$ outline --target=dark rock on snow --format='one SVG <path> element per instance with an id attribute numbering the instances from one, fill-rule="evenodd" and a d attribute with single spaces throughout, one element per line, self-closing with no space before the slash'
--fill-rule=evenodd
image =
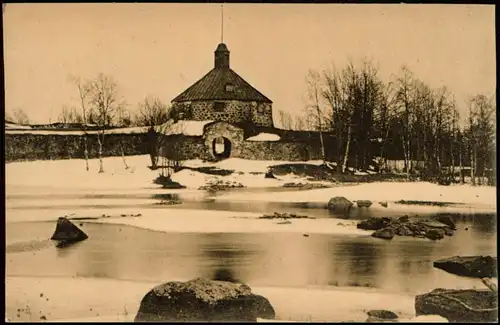
<path id="1" fill-rule="evenodd" d="M 449 216 L 441 215 L 440 216 L 436 216 L 435 218 L 437 221 L 442 223 L 446 225 L 452 229 L 452 230 L 456 230 L 456 226 L 454 222 Z"/>
<path id="2" fill-rule="evenodd" d="M 327 206 L 328 208 L 331 212 L 344 213 L 348 213 L 352 207 L 353 203 L 344 197 L 335 197 L 330 199 Z"/>
<path id="3" fill-rule="evenodd" d="M 357 224 L 357 228 L 359 229 L 368 230 L 379 230 L 388 226 L 391 224 L 391 219 L 389 218 L 384 217 L 380 218 L 375 217 L 371 217 L 369 218 L 361 221 Z"/>
<path id="4" fill-rule="evenodd" d="M 53 240 L 57 240 L 66 242 L 75 242 L 82 241 L 88 238 L 88 237 L 85 233 L 69 220 L 65 217 L 60 217 L 58 219 L 55 231 L 51 238 Z"/>
<path id="5" fill-rule="evenodd" d="M 368 316 L 383 319 L 397 319 L 398 317 L 394 312 L 387 310 L 372 310 L 367 312 Z"/>
<path id="6" fill-rule="evenodd" d="M 377 238 L 385 239 L 390 240 L 395 236 L 394 230 L 391 228 L 384 228 L 374 232 L 371 236 Z"/>
<path id="7" fill-rule="evenodd" d="M 399 217 L 397 220 L 400 222 L 404 223 L 409 222 L 409 218 L 406 214 L 405 216 Z"/>
<path id="8" fill-rule="evenodd" d="M 451 322 L 494 322 L 498 320 L 498 300 L 497 293 L 487 290 L 475 290 L 471 289 L 465 290 L 454 290 L 437 288 L 428 293 L 416 296 L 415 301 L 415 306 L 416 316 L 425 315 L 438 315 L 447 319 Z"/>
<path id="9" fill-rule="evenodd" d="M 443 229 L 430 229 L 425 233 L 425 237 L 432 240 L 438 240 L 444 238 L 445 232 Z"/>
<path id="10" fill-rule="evenodd" d="M 379 202 L 379 204 L 383 207 L 387 208 L 388 206 L 388 202 Z"/>
<path id="11" fill-rule="evenodd" d="M 274 179 L 276 178 L 271 170 L 267 171 L 265 174 L 265 178 L 270 179 Z"/>
<path id="12" fill-rule="evenodd" d="M 455 256 L 453 257 L 439 260 L 434 262 L 433 266 L 450 273 L 462 276 L 479 278 L 488 277 L 497 277 L 497 258 L 489 256 Z"/>
<path id="13" fill-rule="evenodd" d="M 428 220 L 410 221 L 407 215 L 397 219 L 384 217 L 381 218 L 377 217 L 372 217 L 362 221 L 357 224 L 358 229 L 378 231 L 372 235 L 373 237 L 389 239 L 396 235 L 401 236 L 410 236 L 423 238 L 427 238 L 433 240 L 443 239 L 445 235 L 452 236 L 454 231 L 448 226 L 440 222 L 432 220 Z"/>
<path id="14" fill-rule="evenodd" d="M 135 322 L 190 322 L 201 321 L 218 322 L 226 321 L 230 322 L 245 321 L 255 322 L 258 318 L 275 319 L 275 312 L 269 301 L 264 297 L 253 294 L 247 285 L 221 281 L 215 281 L 203 279 L 196 279 L 185 282 L 170 282 L 157 286 L 147 293 L 142 300 L 137 314 L 135 318 Z"/>
<path id="15" fill-rule="evenodd" d="M 358 207 L 364 207 L 369 208 L 373 203 L 372 201 L 368 200 L 360 200 L 356 201 Z"/>

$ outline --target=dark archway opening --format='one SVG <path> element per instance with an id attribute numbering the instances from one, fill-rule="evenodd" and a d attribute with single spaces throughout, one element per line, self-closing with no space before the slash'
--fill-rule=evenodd
<path id="1" fill-rule="evenodd" d="M 216 159 L 225 159 L 230 157 L 231 149 L 231 143 L 228 138 L 222 137 L 218 137 L 213 140 L 212 147 L 213 153 Z"/>

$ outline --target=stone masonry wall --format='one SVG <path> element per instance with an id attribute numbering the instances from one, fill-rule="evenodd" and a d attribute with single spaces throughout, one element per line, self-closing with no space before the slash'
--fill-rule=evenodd
<path id="1" fill-rule="evenodd" d="M 209 160 L 210 158 L 209 153 L 206 151 L 204 142 L 202 137 L 193 136 L 175 135 L 169 136 L 164 136 L 163 140 L 163 156 L 175 160 L 185 160 L 196 159 Z"/>
<path id="2" fill-rule="evenodd" d="M 73 158 L 84 158 L 84 139 L 82 135 L 60 134 L 14 134 L 4 133 L 4 152 L 6 161 L 36 160 L 68 159 Z M 147 139 L 146 134 L 107 134 L 104 139 L 103 150 L 103 156 L 121 156 L 123 147 L 124 155 L 136 155 L 147 154 Z M 90 159 L 98 157 L 98 146 L 97 135 L 91 134 L 87 136 L 87 145 Z"/>
<path id="3" fill-rule="evenodd" d="M 198 121 L 209 120 L 222 121 L 230 123 L 245 123 L 252 122 L 259 126 L 267 126 L 272 127 L 273 125 L 271 104 L 241 101 L 231 100 L 233 101 L 220 101 L 225 103 L 225 107 L 223 111 L 216 111 L 214 108 L 214 101 L 199 101 L 175 103 L 172 106 L 172 113 L 174 118 L 182 120 L 200 120 Z"/>
<path id="4" fill-rule="evenodd" d="M 265 160 L 303 161 L 312 160 L 317 160 L 321 159 L 321 149 L 317 146 L 312 146 L 309 144 L 297 142 L 269 141 L 243 141 L 239 157 L 244 159 Z"/>
<path id="5" fill-rule="evenodd" d="M 213 152 L 213 140 L 219 137 L 224 137 L 228 139 L 231 143 L 231 148 L 230 157 L 239 157 L 241 149 L 241 144 L 244 138 L 244 131 L 241 129 L 230 124 L 223 122 L 215 122 L 217 123 L 210 124 L 205 127 L 203 138 L 204 146 L 204 150 L 207 154 L 211 161 L 216 159 Z"/>

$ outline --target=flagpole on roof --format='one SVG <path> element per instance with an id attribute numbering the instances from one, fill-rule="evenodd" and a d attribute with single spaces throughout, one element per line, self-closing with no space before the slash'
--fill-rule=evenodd
<path id="1" fill-rule="evenodd" d="M 221 4 L 221 43 L 223 43 L 223 35 L 224 19 L 223 8 L 223 4 Z"/>

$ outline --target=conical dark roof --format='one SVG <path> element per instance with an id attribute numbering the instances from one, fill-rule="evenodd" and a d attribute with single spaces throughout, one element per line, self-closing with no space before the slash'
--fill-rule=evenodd
<path id="1" fill-rule="evenodd" d="M 172 100 L 172 102 L 177 102 L 201 100 L 229 100 L 252 101 L 268 103 L 272 103 L 272 101 L 253 87 L 235 72 L 229 68 L 214 68 L 203 77 L 182 93 Z M 231 85 L 233 89 L 229 91 L 226 88 L 227 85 Z"/>

